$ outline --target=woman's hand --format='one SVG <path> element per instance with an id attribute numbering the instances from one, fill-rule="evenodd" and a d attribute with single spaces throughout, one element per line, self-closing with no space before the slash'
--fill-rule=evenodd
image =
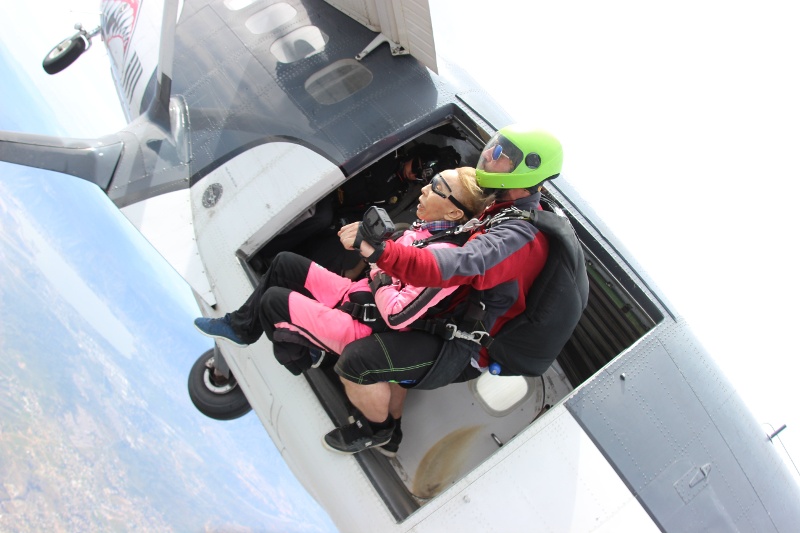
<path id="1" fill-rule="evenodd" d="M 339 230 L 338 235 L 342 244 L 344 248 L 350 250 L 354 249 L 353 247 L 360 222 L 354 222 L 344 226 Z"/>
<path id="2" fill-rule="evenodd" d="M 353 244 L 355 241 L 360 222 L 355 222 L 344 226 L 339 230 L 338 235 L 344 248 L 349 250 L 353 250 Z M 368 257 L 375 252 L 374 247 L 367 242 L 362 240 L 359 251 L 362 257 Z"/>

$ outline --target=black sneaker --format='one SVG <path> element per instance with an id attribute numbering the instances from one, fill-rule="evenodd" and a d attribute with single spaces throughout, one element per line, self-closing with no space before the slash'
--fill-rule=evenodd
<path id="1" fill-rule="evenodd" d="M 402 439 L 402 431 L 400 425 L 396 424 L 390 440 L 385 444 L 377 448 L 377 451 L 388 457 L 395 457 L 398 451 L 399 445 Z"/>
<path id="2" fill-rule="evenodd" d="M 326 351 L 319 348 L 309 348 L 309 352 L 312 362 L 311 368 L 318 368 L 323 362 L 327 353 Z"/>
<path id="3" fill-rule="evenodd" d="M 357 417 L 354 422 L 340 428 L 336 428 L 324 436 L 323 441 L 323 445 L 331 451 L 347 454 L 354 454 L 376 446 L 382 446 L 386 444 L 391 440 L 394 430 L 394 423 L 393 419 L 390 427 L 373 432 L 369 422 L 363 417 Z"/>

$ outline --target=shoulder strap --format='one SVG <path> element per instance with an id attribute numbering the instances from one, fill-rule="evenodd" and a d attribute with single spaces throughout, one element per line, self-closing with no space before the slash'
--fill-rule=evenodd
<path id="1" fill-rule="evenodd" d="M 434 234 L 427 238 L 414 241 L 411 245 L 415 247 L 422 248 L 433 242 L 437 242 L 452 243 L 458 246 L 463 246 L 471 236 L 471 232 L 458 232 L 458 228 L 453 228 Z"/>

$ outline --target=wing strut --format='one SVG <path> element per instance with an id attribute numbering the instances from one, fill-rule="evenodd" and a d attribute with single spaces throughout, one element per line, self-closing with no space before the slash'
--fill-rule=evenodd
<path id="1" fill-rule="evenodd" d="M 381 32 L 363 51 L 354 58 L 359 61 L 375 49 L 384 42 L 389 43 L 392 55 L 396 56 L 399 55 L 405 55 L 409 53 L 403 46 L 398 43 L 391 41 Z"/>

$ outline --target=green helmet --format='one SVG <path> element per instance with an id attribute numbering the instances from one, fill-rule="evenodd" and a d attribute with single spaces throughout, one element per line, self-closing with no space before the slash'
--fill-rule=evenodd
<path id="1" fill-rule="evenodd" d="M 498 189 L 531 188 L 548 179 L 557 177 L 561 173 L 563 154 L 561 143 L 552 135 L 542 130 L 531 130 L 519 125 L 510 125 L 499 130 L 486 145 L 481 154 L 476 170 L 477 183 L 481 188 Z"/>

